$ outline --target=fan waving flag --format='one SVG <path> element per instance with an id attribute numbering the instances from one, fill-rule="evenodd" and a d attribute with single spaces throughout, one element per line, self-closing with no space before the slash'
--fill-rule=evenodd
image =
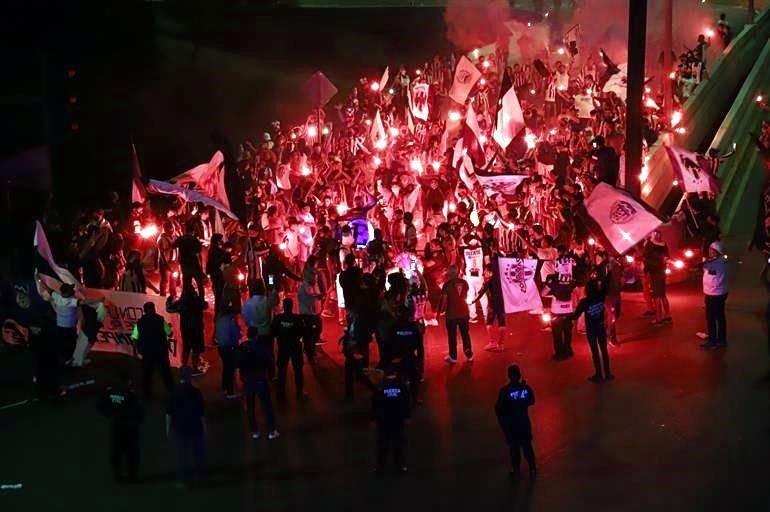
<path id="1" fill-rule="evenodd" d="M 536 269 L 538 261 L 534 259 L 502 258 L 498 258 L 500 282 L 504 301 L 505 313 L 512 313 L 542 309 L 542 300 L 535 282 Z"/>
<path id="2" fill-rule="evenodd" d="M 132 203 L 144 203 L 146 196 L 146 188 L 142 180 L 142 175 L 137 152 L 134 143 L 131 143 L 132 173 L 132 190 L 131 199 Z"/>
<path id="3" fill-rule="evenodd" d="M 648 207 L 645 203 L 626 192 L 605 183 L 598 183 L 584 204 L 587 223 L 593 232 L 602 239 L 619 254 L 622 254 L 639 242 L 651 232 L 660 226 L 663 222 L 655 211 Z"/>
<path id="4" fill-rule="evenodd" d="M 47 274 L 55 274 L 56 278 L 63 282 L 75 286 L 77 290 L 81 285 L 73 275 L 66 269 L 58 265 L 55 261 L 48 241 L 44 229 L 38 220 L 36 223 L 33 244 L 37 253 L 43 260 L 40 265 L 34 265 L 40 273 L 41 277 L 47 277 Z"/>
<path id="5" fill-rule="evenodd" d="M 465 104 L 468 96 L 477 81 L 481 78 L 482 74 L 470 60 L 463 55 L 456 66 L 453 83 L 448 94 L 451 99 L 460 104 Z"/>
<path id="6" fill-rule="evenodd" d="M 232 219 L 238 221 L 238 217 L 228 208 L 224 205 L 216 200 L 198 191 L 188 189 L 177 184 L 173 184 L 157 180 L 150 179 L 147 188 L 148 192 L 164 195 L 170 195 L 178 197 L 188 202 L 198 202 L 216 209 L 223 213 Z"/>
<path id="7" fill-rule="evenodd" d="M 179 185 L 191 184 L 196 189 L 219 202 L 229 209 L 230 205 L 225 187 L 224 176 L 224 158 L 221 151 L 216 151 L 208 163 L 201 164 L 186 172 L 171 179 L 170 181 Z"/>
<path id="8" fill-rule="evenodd" d="M 505 73 L 497 106 L 495 129 L 492 136 L 504 151 L 511 142 L 522 129 L 525 125 L 522 111 L 511 79 L 507 72 Z"/>
<path id="9" fill-rule="evenodd" d="M 709 162 L 702 156 L 696 153 L 674 146 L 665 145 L 666 151 L 671 161 L 674 172 L 680 185 L 685 192 L 707 192 L 718 195 L 720 187 L 718 179 L 709 172 Z"/>

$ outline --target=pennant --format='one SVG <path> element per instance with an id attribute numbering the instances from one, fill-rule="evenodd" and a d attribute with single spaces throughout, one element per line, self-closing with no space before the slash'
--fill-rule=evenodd
<path id="1" fill-rule="evenodd" d="M 389 80 L 389 68 L 387 65 L 386 67 L 381 78 L 379 82 L 379 91 L 384 91 L 387 84 Z"/>
<path id="2" fill-rule="evenodd" d="M 50 246 L 43 228 L 39 221 L 36 221 L 35 231 L 33 241 L 33 246 L 36 250 L 37 254 L 42 258 L 49 268 L 42 268 L 37 270 L 42 271 L 41 278 L 50 270 L 60 281 L 74 286 L 78 289 L 83 287 L 72 274 L 66 269 L 58 265 L 54 260 Z"/>
<path id="3" fill-rule="evenodd" d="M 134 144 L 132 141 L 131 146 L 132 170 L 132 182 L 131 203 L 144 203 L 146 196 L 146 188 L 142 180 L 142 175 L 137 152 Z"/>
<path id="4" fill-rule="evenodd" d="M 499 275 L 506 313 L 512 313 L 542 309 L 542 301 L 535 280 L 536 269 L 538 261 L 534 259 L 504 258 L 498 258 Z"/>
<path id="5" fill-rule="evenodd" d="M 372 146 L 377 149 L 383 149 L 382 144 L 387 142 L 387 138 L 383 123 L 381 117 L 379 109 L 375 115 L 371 128 L 370 133 L 370 139 Z"/>
<path id="6" fill-rule="evenodd" d="M 482 74 L 470 60 L 463 55 L 456 66 L 453 83 L 448 94 L 451 99 L 460 104 L 465 104 L 469 94 L 477 81 L 481 78 Z"/>
<path id="7" fill-rule="evenodd" d="M 216 200 L 229 209 L 230 205 L 225 188 L 224 175 L 224 158 L 221 151 L 216 151 L 208 163 L 201 164 L 169 180 L 172 183 L 179 185 L 191 184 L 193 188 Z"/>
<path id="8" fill-rule="evenodd" d="M 522 182 L 530 176 L 519 174 L 499 174 L 493 173 L 477 172 L 476 177 L 487 195 L 492 196 L 496 194 L 501 194 L 510 197 L 515 195 Z"/>
<path id="9" fill-rule="evenodd" d="M 463 147 L 467 150 L 467 154 L 472 160 L 475 165 L 483 168 L 486 164 L 486 155 L 481 140 L 481 131 L 478 124 L 476 115 L 472 105 L 469 105 L 462 128 L 462 135 Z"/>
<path id="10" fill-rule="evenodd" d="M 715 194 L 719 194 L 720 186 L 718 179 L 712 175 L 709 168 L 710 164 L 702 155 L 674 146 L 665 145 L 666 151 L 671 161 L 673 170 L 681 188 L 687 193 L 694 192 L 707 192 Z"/>
<path id="11" fill-rule="evenodd" d="M 415 118 L 425 121 L 427 121 L 429 116 L 429 92 L 430 86 L 426 83 L 416 83 L 411 87 L 412 91 L 410 94 L 410 106 L 412 114 Z"/>
<path id="12" fill-rule="evenodd" d="M 238 217 L 226 206 L 214 199 L 200 192 L 183 187 L 178 185 L 157 180 L 151 179 L 146 187 L 149 192 L 164 195 L 172 195 L 180 198 L 188 202 L 199 202 L 203 204 L 214 208 L 220 211 L 232 219 L 238 222 Z"/>
<path id="13" fill-rule="evenodd" d="M 660 226 L 663 222 L 655 211 L 650 208 L 643 202 L 625 191 L 604 183 L 598 183 L 590 195 L 584 202 L 583 207 L 585 211 L 584 217 L 589 227 L 598 236 L 602 237 L 607 248 L 612 247 L 618 254 L 622 254 L 642 240 L 651 232 Z"/>
<path id="14" fill-rule="evenodd" d="M 504 151 L 511 142 L 522 129 L 525 125 L 522 111 L 511 79 L 507 72 L 503 78 L 500 95 L 497 103 L 495 129 L 492 136 Z"/>

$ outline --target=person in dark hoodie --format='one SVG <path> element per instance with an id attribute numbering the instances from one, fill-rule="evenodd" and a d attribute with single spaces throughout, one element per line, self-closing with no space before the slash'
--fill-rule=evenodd
<path id="1" fill-rule="evenodd" d="M 510 365 L 507 370 L 509 382 L 500 389 L 495 406 L 495 413 L 508 445 L 512 464 L 511 476 L 518 477 L 520 473 L 520 455 L 522 450 L 529 466 L 530 478 L 536 479 L 536 459 L 532 444 L 532 431 L 531 422 L 527 411 L 535 402 L 535 397 L 532 388 L 522 379 L 520 370 L 517 365 Z"/>
<path id="2" fill-rule="evenodd" d="M 605 319 L 605 296 L 599 281 L 594 278 L 589 280 L 586 286 L 586 297 L 581 299 L 571 318 L 576 319 L 585 314 L 586 334 L 591 352 L 595 371 L 594 375 L 589 378 L 592 382 L 598 382 L 615 379 L 610 370 L 610 362 L 607 347 L 607 337 Z"/>

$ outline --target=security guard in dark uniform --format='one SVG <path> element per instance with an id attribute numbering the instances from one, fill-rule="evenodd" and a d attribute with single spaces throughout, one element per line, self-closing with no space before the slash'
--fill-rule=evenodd
<path id="1" fill-rule="evenodd" d="M 532 435 L 531 424 L 527 409 L 536 402 L 532 389 L 521 378 L 521 374 L 517 365 L 511 365 L 508 369 L 509 383 L 500 390 L 495 406 L 495 412 L 499 423 L 509 447 L 512 466 L 511 476 L 518 477 L 520 468 L 520 451 L 522 451 L 528 463 L 531 479 L 536 478 L 536 464 L 534 451 L 532 445 Z"/>
<path id="2" fill-rule="evenodd" d="M 293 312 L 293 301 L 287 298 L 283 302 L 283 312 L 273 319 L 271 327 L 271 333 L 277 339 L 278 351 L 277 359 L 278 373 L 278 392 L 283 395 L 286 388 L 286 377 L 289 361 L 291 361 L 294 373 L 296 392 L 298 399 L 307 397 L 303 389 L 303 353 L 302 338 L 304 334 L 304 325 L 302 317 Z"/>
<path id="3" fill-rule="evenodd" d="M 408 469 L 404 459 L 405 431 L 405 423 L 409 416 L 411 408 L 408 388 L 400 379 L 396 368 L 391 366 L 386 370 L 384 379 L 381 385 L 374 394 L 372 400 L 372 414 L 376 427 L 376 452 L 377 464 L 375 468 L 375 473 L 380 474 L 386 461 L 389 450 L 392 444 L 395 462 L 401 473 L 405 473 Z"/>
<path id="4" fill-rule="evenodd" d="M 419 403 L 418 392 L 420 381 L 419 360 L 418 356 L 423 346 L 423 335 L 419 324 L 409 318 L 409 310 L 405 307 L 401 307 L 396 312 L 396 321 L 393 328 L 392 338 L 395 358 L 394 362 L 398 363 L 401 374 L 408 384 L 410 393 L 412 408 Z"/>
<path id="5" fill-rule="evenodd" d="M 129 482 L 136 482 L 139 458 L 139 429 L 144 417 L 144 411 L 133 388 L 133 383 L 127 373 L 122 373 L 117 384 L 107 387 L 100 397 L 97 406 L 98 411 L 111 420 L 111 434 L 110 457 L 113 475 L 116 482 L 122 482 L 126 477 Z M 127 470 L 127 476 L 123 474 L 122 467 L 125 459 Z"/>

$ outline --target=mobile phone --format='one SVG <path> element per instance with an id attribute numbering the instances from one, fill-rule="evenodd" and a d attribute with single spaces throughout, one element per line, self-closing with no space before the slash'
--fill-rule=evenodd
<path id="1" fill-rule="evenodd" d="M 274 275 L 270 274 L 268 276 L 268 285 L 272 287 L 273 286 L 275 285 Z"/>

